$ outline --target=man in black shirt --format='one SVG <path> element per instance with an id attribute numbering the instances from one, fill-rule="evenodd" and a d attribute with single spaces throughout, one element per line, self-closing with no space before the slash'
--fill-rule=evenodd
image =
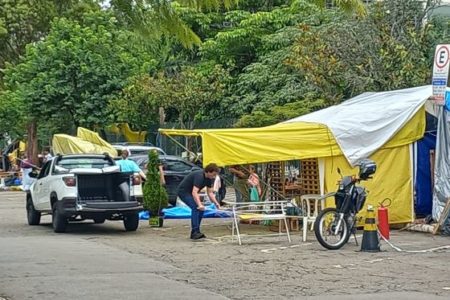
<path id="1" fill-rule="evenodd" d="M 216 200 L 213 189 L 214 180 L 219 171 L 219 169 L 216 164 L 212 163 L 203 168 L 205 169 L 192 172 L 187 176 L 183 180 L 180 184 L 178 190 L 178 195 L 184 203 L 191 208 L 191 232 L 190 239 L 198 239 L 205 238 L 204 234 L 200 232 L 200 226 L 205 208 L 200 199 L 199 192 L 206 186 L 209 199 L 216 205 L 217 209 L 220 209 L 220 203 Z"/>

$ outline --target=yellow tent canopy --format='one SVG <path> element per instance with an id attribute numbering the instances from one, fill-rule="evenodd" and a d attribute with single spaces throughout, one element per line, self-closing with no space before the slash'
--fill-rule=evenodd
<path id="1" fill-rule="evenodd" d="M 223 166 L 237 164 L 255 163 L 335 156 L 343 154 L 353 167 L 360 159 L 368 157 L 379 149 L 396 147 L 412 143 L 423 136 L 425 127 L 425 113 L 424 104 L 433 91 L 430 85 L 414 88 L 386 92 L 366 93 L 346 101 L 338 105 L 329 107 L 319 111 L 271 126 L 259 128 L 186 130 L 160 129 L 161 133 L 167 135 L 201 136 L 202 142 L 203 164 L 213 162 Z"/>
<path id="2" fill-rule="evenodd" d="M 208 164 L 213 162 L 221 166 L 225 166 L 237 164 L 262 163 L 276 161 L 285 161 L 312 158 L 317 158 L 339 156 L 343 154 L 333 134 L 326 125 L 306 122 L 296 122 L 294 123 L 282 123 L 266 127 L 254 128 L 220 129 L 181 130 L 171 129 L 160 129 L 161 134 L 176 136 L 200 136 L 202 140 L 202 147 L 203 163 Z M 423 137 L 425 126 L 425 111 L 423 108 L 381 148 L 391 148 L 409 144 Z"/>
<path id="3" fill-rule="evenodd" d="M 77 131 L 77 137 L 72 136 L 64 134 L 54 134 L 52 144 L 54 154 L 77 154 L 81 153 L 96 154 L 102 154 L 107 153 L 112 156 L 117 156 L 117 151 L 107 142 L 100 137 L 97 133 L 81 127 L 79 127 Z"/>

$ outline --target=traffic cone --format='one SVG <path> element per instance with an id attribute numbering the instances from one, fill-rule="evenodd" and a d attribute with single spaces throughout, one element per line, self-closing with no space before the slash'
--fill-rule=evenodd
<path id="1" fill-rule="evenodd" d="M 362 242 L 361 251 L 368 252 L 380 252 L 380 246 L 375 217 L 375 212 L 372 205 L 368 205 L 367 212 L 367 216 L 365 222 Z"/>

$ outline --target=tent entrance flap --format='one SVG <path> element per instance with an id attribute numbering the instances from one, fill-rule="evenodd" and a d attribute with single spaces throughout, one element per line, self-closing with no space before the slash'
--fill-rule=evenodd
<path id="1" fill-rule="evenodd" d="M 405 145 L 400 147 L 380 150 L 370 157 L 373 160 L 377 163 L 377 170 L 372 179 L 363 182 L 361 185 L 367 188 L 369 192 L 365 206 L 369 204 L 378 207 L 381 202 L 387 198 L 391 199 L 391 204 L 389 207 L 389 224 L 412 222 L 414 218 L 413 205 L 413 180 L 412 178 L 410 145 Z M 338 166 L 344 175 L 358 175 L 358 169 L 351 167 L 344 156 L 325 158 L 325 192 L 331 192 L 335 190 L 337 181 L 341 178 L 337 171 Z M 327 206 L 334 206 L 334 199 L 330 198 L 327 201 Z M 360 212 L 361 217 L 365 215 L 365 209 Z"/>

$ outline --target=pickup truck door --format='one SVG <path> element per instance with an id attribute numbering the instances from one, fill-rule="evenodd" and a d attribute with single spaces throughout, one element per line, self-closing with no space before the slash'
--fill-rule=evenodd
<path id="1" fill-rule="evenodd" d="M 49 174 L 51 165 L 51 161 L 47 161 L 44 165 L 39 174 L 33 188 L 34 204 L 36 209 L 40 210 L 44 210 L 49 209 L 50 198 L 49 191 Z"/>

